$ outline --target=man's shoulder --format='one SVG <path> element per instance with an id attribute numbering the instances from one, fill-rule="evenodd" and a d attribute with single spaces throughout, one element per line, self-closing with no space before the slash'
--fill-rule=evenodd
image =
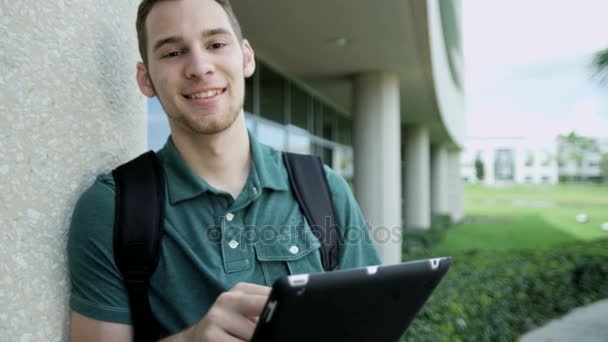
<path id="1" fill-rule="evenodd" d="M 111 194 L 113 196 L 116 188 L 114 179 L 111 173 L 105 173 L 97 176 L 92 184 L 86 190 L 81 197 L 86 197 L 91 199 L 95 199 L 100 196 L 105 197 Z"/>
<path id="2" fill-rule="evenodd" d="M 113 216 L 114 210 L 114 204 L 115 184 L 111 173 L 98 175 L 94 181 L 80 196 L 76 204 L 73 215 L 72 226 L 73 227 L 83 222 L 87 223 L 91 222 L 91 218 L 94 217 L 99 218 L 99 216 Z"/>
<path id="3" fill-rule="evenodd" d="M 324 169 L 330 190 L 333 194 L 340 192 L 347 192 L 351 190 L 348 184 L 345 179 L 334 170 L 330 167 L 328 165 L 324 165 Z"/>

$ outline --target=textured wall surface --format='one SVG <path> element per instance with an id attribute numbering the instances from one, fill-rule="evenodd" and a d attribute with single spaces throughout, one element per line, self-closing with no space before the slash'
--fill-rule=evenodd
<path id="1" fill-rule="evenodd" d="M 134 78 L 135 64 L 138 58 L 134 24 L 137 1 L 111 0 L 65 0 L 49 1 L 1 0 L 0 13 L 0 209 L 0 341 L 67 341 L 67 304 L 69 284 L 66 268 L 65 249 L 68 225 L 73 207 L 78 196 L 92 181 L 95 175 L 111 168 L 145 149 L 146 132 L 145 101 L 137 89 Z"/>

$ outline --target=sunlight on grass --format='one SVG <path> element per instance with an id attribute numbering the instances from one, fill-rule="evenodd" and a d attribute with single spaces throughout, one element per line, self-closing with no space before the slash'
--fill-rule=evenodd
<path id="1" fill-rule="evenodd" d="M 601 230 L 602 222 L 608 222 L 608 186 L 600 185 L 519 186 L 511 187 L 493 188 L 477 185 L 465 185 L 465 221 L 448 229 L 445 240 L 433 248 L 433 254 L 452 254 L 474 250 L 505 251 L 513 249 L 542 249 L 569 242 L 591 240 L 608 237 L 608 232 Z M 576 215 L 581 213 L 588 215 L 589 221 L 585 223 L 576 222 Z"/>

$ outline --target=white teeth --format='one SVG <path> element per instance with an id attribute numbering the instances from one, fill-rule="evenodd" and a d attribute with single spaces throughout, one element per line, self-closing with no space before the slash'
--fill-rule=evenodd
<path id="1" fill-rule="evenodd" d="M 220 89 L 213 89 L 215 90 L 210 90 L 203 92 L 190 95 L 188 97 L 192 99 L 202 99 L 211 97 L 216 95 L 222 92 L 224 90 Z"/>

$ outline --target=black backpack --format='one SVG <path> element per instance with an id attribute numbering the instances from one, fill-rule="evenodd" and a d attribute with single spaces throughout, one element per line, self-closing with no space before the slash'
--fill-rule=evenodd
<path id="1" fill-rule="evenodd" d="M 148 341 L 160 339 L 160 327 L 151 311 L 148 296 L 149 280 L 156 268 L 160 257 L 160 244 L 163 234 L 163 226 L 165 202 L 164 196 L 165 184 L 163 169 L 156 153 L 150 151 L 114 169 L 112 173 L 116 184 L 115 201 L 115 217 L 113 238 L 114 256 L 116 264 L 123 276 L 128 291 L 135 341 Z M 313 232 L 321 243 L 320 250 L 322 264 L 325 271 L 337 270 L 341 238 L 335 223 L 335 211 L 322 163 L 319 157 L 292 153 L 283 153 L 283 159 L 288 173 L 292 191 Z"/>

